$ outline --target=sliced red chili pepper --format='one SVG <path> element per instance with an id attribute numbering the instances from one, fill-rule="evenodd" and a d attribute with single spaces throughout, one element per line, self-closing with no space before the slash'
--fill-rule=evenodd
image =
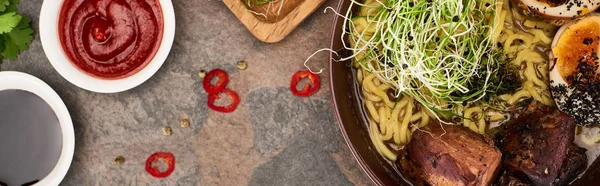
<path id="1" fill-rule="evenodd" d="M 203 81 L 203 86 L 205 90 L 208 94 L 215 94 L 222 91 L 226 86 L 228 82 L 228 74 L 224 71 L 220 69 L 215 69 L 211 71 L 210 71 L 205 77 Z M 219 80 L 213 85 L 211 82 L 214 77 L 218 77 Z"/>
<path id="2" fill-rule="evenodd" d="M 225 88 L 220 92 L 216 94 L 209 94 L 208 97 L 208 107 L 213 110 L 226 113 L 233 112 L 237 107 L 240 101 L 238 95 L 235 91 Z M 221 98 L 219 94 L 221 93 L 223 94 L 227 94 L 231 100 L 231 104 L 224 106 L 218 106 L 213 103 L 217 100 Z"/>
<path id="3" fill-rule="evenodd" d="M 320 83 L 320 79 L 319 76 L 307 70 L 305 71 L 299 71 L 294 74 L 291 81 L 290 89 L 294 95 L 298 96 L 307 97 L 313 94 L 319 90 Z M 304 78 L 308 78 L 312 84 L 306 84 L 302 90 L 299 90 L 296 88 L 299 81 Z"/>
<path id="4" fill-rule="evenodd" d="M 166 152 L 156 152 L 149 157 L 146 162 L 145 169 L 149 174 L 155 177 L 160 178 L 164 178 L 168 176 L 174 171 L 175 165 L 175 159 L 172 153 Z M 152 165 L 152 163 L 158 162 L 161 157 L 165 163 L 167 163 L 168 167 L 166 171 L 162 172 L 155 166 Z"/>

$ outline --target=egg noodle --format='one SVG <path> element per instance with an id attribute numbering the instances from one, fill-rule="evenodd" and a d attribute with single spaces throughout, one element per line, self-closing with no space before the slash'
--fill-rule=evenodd
<path id="1" fill-rule="evenodd" d="M 378 58 L 368 58 L 367 63 L 353 63 L 357 71 L 356 78 L 361 86 L 363 102 L 368 116 L 370 137 L 378 152 L 389 159 L 395 161 L 397 157 L 396 151 L 400 149 L 410 141 L 412 133 L 436 119 L 450 121 L 446 124 L 460 124 L 480 134 L 485 134 L 491 123 L 503 122 L 509 118 L 506 109 L 529 97 L 546 105 L 553 105 L 548 88 L 548 57 L 538 48 L 549 48 L 556 28 L 552 25 L 542 22 L 528 20 L 516 10 L 512 9 L 507 2 L 499 0 L 491 2 L 491 6 L 495 13 L 489 19 L 493 26 L 488 32 L 491 37 L 490 45 L 504 54 L 511 61 L 505 65 L 513 65 L 518 69 L 519 77 L 522 86 L 513 93 L 498 95 L 488 102 L 483 101 L 471 102 L 465 105 L 457 104 L 451 110 L 457 117 L 439 117 L 437 113 L 420 103 L 415 97 L 398 90 L 377 71 L 371 66 L 386 65 Z M 346 17 L 346 23 L 350 29 L 348 38 L 350 46 L 353 50 L 354 61 L 364 61 L 369 54 L 368 46 L 360 42 L 369 41 L 377 31 L 374 18 L 369 17 L 373 12 L 387 8 L 382 0 L 367 0 L 361 3 L 353 1 L 350 10 L 354 6 L 360 6 L 357 17 L 362 18 L 351 20 Z"/>
<path id="2" fill-rule="evenodd" d="M 509 3 L 499 2 L 497 5 L 502 7 L 497 11 L 504 20 L 504 24 L 498 24 L 502 27 L 501 32 L 493 34 L 498 34 L 497 41 L 503 44 L 503 52 L 510 58 L 513 65 L 519 66 L 520 71 L 520 76 L 523 80 L 522 89 L 511 95 L 503 95 L 499 97 L 510 105 L 514 105 L 518 101 L 524 98 L 532 98 L 546 105 L 553 106 L 554 103 L 550 96 L 548 85 L 548 58 L 546 54 L 541 53 L 535 47 L 550 48 L 553 36 L 556 31 L 556 27 L 547 23 L 528 20 L 516 10 L 509 7 Z M 515 23 L 521 23 L 526 32 L 518 29 Z"/>

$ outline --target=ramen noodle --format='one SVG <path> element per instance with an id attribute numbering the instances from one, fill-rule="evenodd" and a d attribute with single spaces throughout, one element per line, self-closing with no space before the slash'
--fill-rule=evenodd
<path id="1" fill-rule="evenodd" d="M 494 8 L 496 13 L 492 19 L 494 27 L 490 32 L 492 36 L 492 43 L 497 44 L 497 50 L 501 50 L 511 62 L 505 65 L 514 65 L 518 70 L 521 87 L 512 93 L 500 95 L 494 98 L 495 100 L 488 103 L 482 102 L 477 102 L 466 105 L 458 105 L 453 110 L 454 114 L 461 117 L 451 119 L 449 123 L 460 124 L 480 134 L 485 134 L 491 123 L 499 123 L 508 119 L 508 112 L 499 108 L 512 106 L 523 100 L 531 98 L 551 107 L 554 103 L 551 98 L 548 87 L 548 59 L 547 54 L 539 49 L 549 48 L 556 28 L 549 24 L 527 19 L 518 12 L 510 7 L 508 2 L 497 1 Z M 356 68 L 356 78 L 361 87 L 362 100 L 369 122 L 369 132 L 371 140 L 379 153 L 391 160 L 397 160 L 397 151 L 410 141 L 412 133 L 420 128 L 425 126 L 431 121 L 440 117 L 418 102 L 412 97 L 402 93 L 396 94 L 397 90 L 391 85 L 382 80 L 380 76 L 371 69 L 364 66 L 377 65 L 382 62 L 369 54 L 365 44 L 377 33 L 375 21 L 369 16 L 374 16 L 378 9 L 386 7 L 379 0 L 365 0 L 357 14 L 349 23 L 351 28 L 348 39 L 350 45 L 354 52 L 354 68 Z"/>

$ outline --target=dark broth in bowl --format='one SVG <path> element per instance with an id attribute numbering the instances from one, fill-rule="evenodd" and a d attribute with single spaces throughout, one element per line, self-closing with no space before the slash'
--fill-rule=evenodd
<path id="1" fill-rule="evenodd" d="M 18 90 L 5 90 L 0 92 L 0 185 L 20 185 L 43 179 L 50 173 L 55 166 L 59 158 L 62 147 L 62 136 L 60 124 L 56 115 L 51 107 L 40 97 L 30 92 Z"/>

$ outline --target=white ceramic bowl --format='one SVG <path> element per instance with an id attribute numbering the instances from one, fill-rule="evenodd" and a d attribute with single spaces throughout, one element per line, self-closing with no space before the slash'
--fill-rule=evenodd
<path id="1" fill-rule="evenodd" d="M 46 55 L 52 65 L 66 80 L 79 87 L 90 91 L 104 93 L 113 93 L 125 91 L 140 85 L 154 75 L 165 61 L 171 49 L 175 33 L 175 18 L 174 11 L 171 0 L 158 0 L 161 6 L 163 14 L 164 30 L 162 40 L 159 48 L 155 56 L 145 68 L 131 76 L 122 79 L 110 80 L 100 79 L 89 75 L 83 72 L 71 63 L 63 51 L 59 38 L 58 31 L 58 18 L 63 0 L 44 0 L 41 10 L 39 22 L 39 29 L 41 42 Z"/>
<path id="2" fill-rule="evenodd" d="M 21 90 L 33 93 L 42 99 L 52 108 L 58 119 L 61 128 L 62 138 L 62 148 L 57 163 L 48 175 L 37 183 L 34 185 L 39 185 L 43 186 L 50 185 L 58 185 L 62 180 L 66 174 L 70 166 L 73 157 L 75 141 L 74 136 L 74 131 L 72 121 L 69 113 L 61 98 L 58 95 L 51 87 L 36 77 L 24 73 L 7 71 L 5 72 L 0 72 L 0 91 L 7 90 Z"/>

